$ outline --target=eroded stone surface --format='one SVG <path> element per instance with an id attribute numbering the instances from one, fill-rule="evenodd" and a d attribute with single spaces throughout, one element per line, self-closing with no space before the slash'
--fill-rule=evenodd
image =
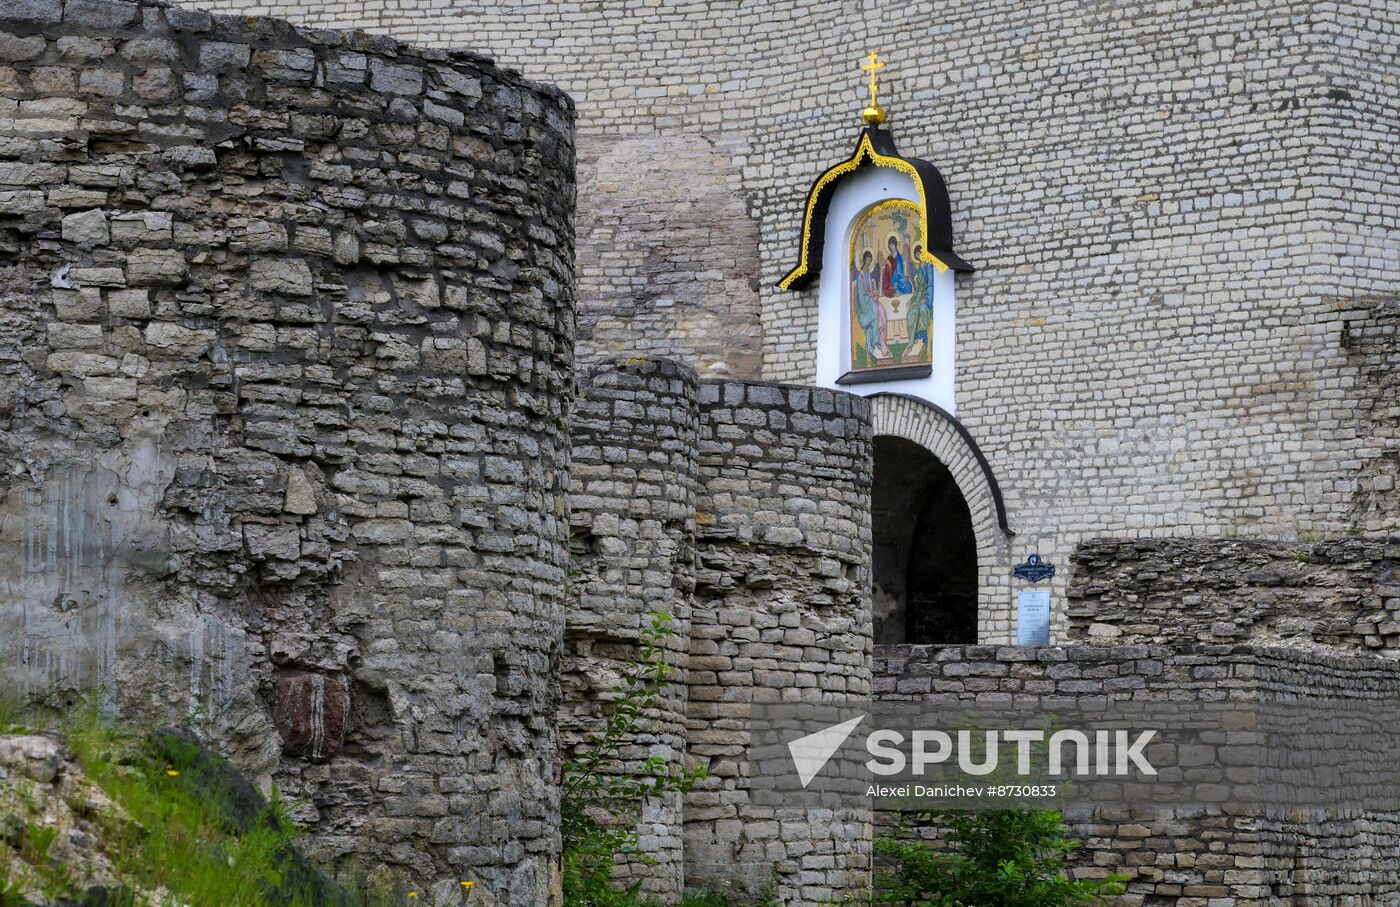
<path id="1" fill-rule="evenodd" d="M 555 895 L 557 846 L 556 659 L 563 629 L 565 427 L 572 383 L 572 107 L 568 100 L 470 54 L 416 50 L 383 37 L 300 31 L 275 20 L 224 17 L 123 0 L 28 0 L 0 5 L 0 304 L 0 660 L 8 683 L 62 707 L 72 692 L 96 689 L 127 718 L 187 722 L 247 772 L 297 802 L 317 858 L 398 873 L 421 889 L 471 876 L 508 906 L 537 907 Z"/>
<path id="2" fill-rule="evenodd" d="M 1096 539 L 1080 545 L 1073 558 L 1069 595 L 1070 639 L 1095 643 L 1149 643 L 1183 645 L 1253 641 L 1307 648 L 1326 647 L 1397 654 L 1400 650 L 1400 537 L 1345 539 L 1307 544 L 1236 540 L 1170 539 Z"/>

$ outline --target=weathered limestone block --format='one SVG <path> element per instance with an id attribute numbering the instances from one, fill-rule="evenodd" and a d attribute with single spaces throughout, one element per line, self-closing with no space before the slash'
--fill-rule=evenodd
<path id="1" fill-rule="evenodd" d="M 66 215 L 62 222 L 62 235 L 65 240 L 79 245 L 88 247 L 105 244 L 110 238 L 106 214 L 99 209 Z"/>

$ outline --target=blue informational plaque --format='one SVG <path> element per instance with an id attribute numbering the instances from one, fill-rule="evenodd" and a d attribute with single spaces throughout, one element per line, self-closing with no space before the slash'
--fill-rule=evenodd
<path id="1" fill-rule="evenodd" d="M 1038 552 L 1028 555 L 1026 562 L 1015 566 L 1013 570 L 1013 575 L 1028 582 L 1035 583 L 1054 576 L 1056 571 L 1053 564 L 1043 561 Z"/>
<path id="2" fill-rule="evenodd" d="M 1047 645 L 1049 641 L 1050 590 L 1026 590 L 1018 593 L 1017 624 L 1017 645 Z"/>

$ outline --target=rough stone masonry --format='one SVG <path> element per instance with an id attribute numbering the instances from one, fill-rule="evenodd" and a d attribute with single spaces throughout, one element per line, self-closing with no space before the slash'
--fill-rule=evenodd
<path id="1" fill-rule="evenodd" d="M 670 355 L 705 371 L 723 358 L 738 376 L 804 383 L 815 377 L 816 296 L 777 289 L 798 245 L 803 202 L 815 176 L 851 153 L 866 87 L 857 65 L 873 50 L 889 61 L 880 85 L 901 150 L 936 163 L 948 182 L 959 251 L 979 269 L 957 280 L 957 415 L 984 451 L 1004 493 L 1016 548 L 978 559 L 983 641 L 1010 642 L 1014 590 L 1004 578 L 1031 551 L 1064 566 L 1079 543 L 1099 536 L 1294 538 L 1400 531 L 1400 417 L 1393 402 L 1400 272 L 1400 158 L 1393 152 L 1400 121 L 1400 6 L 1389 0 L 987 0 L 954 8 L 934 0 L 765 0 L 515 0 L 356 0 L 191 0 L 220 10 L 281 15 L 322 26 L 361 27 L 436 46 L 472 46 L 568 90 L 579 103 L 579 355 Z M 1051 580 L 1053 639 L 1067 639 L 1066 570 Z"/>
<path id="2" fill-rule="evenodd" d="M 56 707 L 94 686 L 127 716 L 190 721 L 243 768 L 298 800 L 318 858 L 382 865 L 442 900 L 469 876 L 496 903 L 533 906 L 557 900 L 558 723 L 567 746 L 599 721 L 607 688 L 633 655 L 642 614 L 662 604 L 678 618 L 667 652 L 687 673 L 623 755 L 703 763 L 712 777 L 691 795 L 650 804 L 638 829 L 660 862 L 621 870 L 670 901 L 688 884 L 777 885 L 789 905 L 828 905 L 868 885 L 871 815 L 755 810 L 742 761 L 750 703 L 774 697 L 825 702 L 870 692 L 870 406 L 838 392 L 760 382 L 699 380 L 686 367 L 650 358 L 601 362 L 573 401 L 573 144 L 570 101 L 471 54 L 121 0 L 8 0 L 0 19 L 0 675 Z M 962 174 L 963 233 L 982 270 L 966 291 L 962 417 L 989 448 L 1024 540 L 1069 569 L 1054 581 L 1073 598 L 1056 631 L 1155 646 L 884 651 L 874 659 L 877 694 L 1003 695 L 1046 683 L 1073 694 L 1208 695 L 1264 660 L 1292 664 L 1289 691 L 1329 678 L 1393 690 L 1393 664 L 1237 649 L 1242 639 L 1395 650 L 1394 542 L 1369 538 L 1293 548 L 1281 542 L 1142 544 L 1147 536 L 1395 532 L 1394 255 L 1367 251 L 1388 197 L 1372 100 L 1388 70 L 1357 61 L 1394 40 L 1357 25 L 1364 1 L 1309 17 L 1307 3 L 1243 3 L 1214 18 L 1176 0 L 1137 10 L 1005 1 L 961 23 L 945 53 L 910 66 L 961 104 L 909 103 L 950 117 L 977 108 L 966 149 L 945 120 L 908 117 L 908 141 Z M 742 80 L 725 76 L 753 57 L 745 44 L 688 27 L 712 17 L 709 3 L 669 4 L 702 62 L 680 53 L 664 87 L 641 87 L 609 21 L 587 5 L 492 13 L 511 55 L 535 53 L 544 12 L 585 21 L 602 76 L 585 98 L 608 127 L 584 155 L 598 199 L 584 234 L 591 353 L 674 350 L 712 370 L 804 381 L 810 362 L 811 302 L 753 288 L 792 247 L 790 208 L 810 174 L 848 144 L 841 30 L 818 26 L 862 9 L 786 0 L 781 12 L 746 12 L 743 37 L 766 42 L 773 22 L 802 33 Z M 1128 904 L 1246 905 L 1281 896 L 1399 891 L 1383 863 L 1399 834 L 1392 816 L 1301 820 L 1273 844 L 1312 850 L 1263 866 L 1256 817 L 1085 818 L 1084 872 L 1133 872 Z M 773 114 L 804 123 L 814 142 L 732 128 L 761 96 Z M 1104 87 L 1048 94 L 1039 82 L 1086 60 L 1106 69 Z M 1074 231 L 1044 230 L 1045 197 L 1072 199 Z M 1143 565 L 1164 557 L 1195 592 L 1158 582 Z M 1043 123 L 1044 141 L 1006 143 L 1006 123 Z M 1248 193 L 1221 183 L 1219 161 L 1257 174 Z M 616 3 L 649 40 L 655 7 Z M 993 79 L 956 62 L 976 52 L 1002 60 Z M 1337 156 L 1318 188 L 1298 164 Z M 1273 137 L 1262 157 L 1238 151 L 1254 129 Z M 564 595 L 569 531 L 579 576 Z M 1129 56 L 1101 52 L 1109 23 Z M 1329 227 L 1291 241 L 1303 215 Z M 1085 136 L 1109 165 L 1085 169 Z M 1137 101 L 1144 70 L 1163 90 Z"/>
<path id="3" fill-rule="evenodd" d="M 1125 907 L 1267 907 L 1284 904 L 1354 907 L 1395 903 L 1400 896 L 1400 871 L 1395 860 L 1400 834 L 1400 816 L 1390 809 L 1304 808 L 1282 804 L 1246 809 L 1226 799 L 1185 805 L 1146 802 L 1072 811 L 1066 816 L 1083 847 L 1073 855 L 1071 872 L 1078 878 L 1103 878 L 1113 871 L 1127 877 L 1126 893 L 1116 901 Z M 875 649 L 875 687 L 884 702 L 960 704 L 1039 702 L 1053 711 L 1056 702 L 1111 703 L 1122 709 L 1175 703 L 1178 708 L 1208 709 L 1211 703 L 1276 703 L 1317 695 L 1335 703 L 1393 700 L 1400 695 L 1400 662 L 1373 656 L 1236 643 L 1179 645 L 961 646 L 880 646 Z M 1188 776 L 1210 783 L 1231 770 L 1228 732 L 1209 750 L 1172 758 Z M 909 833 L 910 816 L 880 813 L 876 819 L 887 833 Z M 935 839 L 937 829 L 925 826 L 916 831 Z"/>
<path id="4" fill-rule="evenodd" d="M 760 807 L 752 802 L 746 752 L 753 703 L 857 701 L 870 690 L 870 410 L 865 400 L 829 390 L 732 380 L 698 380 L 691 368 L 664 360 L 631 358 L 599 362 L 584 379 L 573 415 L 570 509 L 576 575 L 568 609 L 560 731 L 570 747 L 601 725 L 618 679 L 632 669 L 646 613 L 663 609 L 675 618 L 663 648 L 678 680 L 620 752 L 624 770 L 656 756 L 706 769 L 707 779 L 686 795 L 652 799 L 636 827 L 648 861 L 627 861 L 617 873 L 663 903 L 677 903 L 686 888 L 707 888 L 753 897 L 771 885 L 787 905 L 827 905 L 868 888 L 870 863 L 869 810 L 859 806 L 838 810 Z"/>
<path id="5" fill-rule="evenodd" d="M 478 878 L 500 904 L 539 907 L 557 890 L 556 677 L 563 627 L 565 433 L 572 385 L 572 102 L 470 53 L 414 50 L 391 39 L 116 0 L 10 0 L 0 10 L 0 674 L 56 708 L 94 687 L 125 716 L 191 722 L 242 768 L 296 800 L 319 859 L 386 871 L 427 892 Z"/>

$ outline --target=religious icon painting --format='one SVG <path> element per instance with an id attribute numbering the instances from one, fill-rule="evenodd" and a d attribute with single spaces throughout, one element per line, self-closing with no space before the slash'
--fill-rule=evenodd
<path id="1" fill-rule="evenodd" d="M 920 207 L 912 201 L 897 199 L 877 203 L 857 219 L 851 233 L 850 260 L 850 351 L 852 372 L 931 365 L 936 265 L 923 248 Z"/>

